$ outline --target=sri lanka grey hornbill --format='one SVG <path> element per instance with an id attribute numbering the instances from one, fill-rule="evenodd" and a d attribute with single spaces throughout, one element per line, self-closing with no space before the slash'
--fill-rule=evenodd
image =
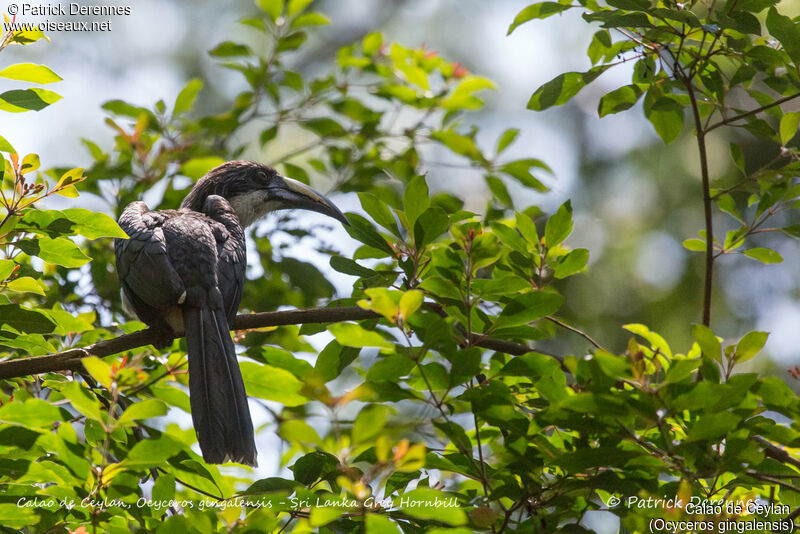
<path id="1" fill-rule="evenodd" d="M 182 202 L 179 210 L 150 211 L 143 202 L 134 202 L 126 207 L 118 222 L 130 238 L 115 240 L 116 263 L 125 306 L 156 331 L 158 338 L 154 343 L 159 349 L 168 346 L 177 335 L 185 332 L 188 352 L 190 402 L 193 422 L 204 459 L 211 464 L 232 461 L 256 466 L 254 434 L 243 381 L 229 331 L 236 316 L 245 280 L 246 256 L 244 229 L 270 211 L 282 209 L 304 209 L 319 212 L 348 224 L 343 214 L 325 197 L 298 181 L 283 177 L 270 167 L 248 161 L 231 161 L 215 168 L 197 182 Z"/>

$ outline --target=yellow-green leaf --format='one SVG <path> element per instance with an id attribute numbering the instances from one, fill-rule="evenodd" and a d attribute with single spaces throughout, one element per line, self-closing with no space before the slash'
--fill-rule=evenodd
<path id="1" fill-rule="evenodd" d="M 16 80 L 42 84 L 47 84 L 63 80 L 47 66 L 30 63 L 19 63 L 7 67 L 0 71 L 0 77 Z"/>
<path id="2" fill-rule="evenodd" d="M 780 122 L 780 139 L 782 145 L 786 145 L 791 141 L 798 131 L 798 125 L 800 125 L 800 112 L 788 112 L 783 115 Z"/>
<path id="3" fill-rule="evenodd" d="M 267 365 L 259 364 L 252 362 L 241 362 L 240 366 L 246 390 L 249 396 L 278 402 L 286 406 L 299 406 L 307 403 L 308 399 L 300 393 L 303 385 L 292 373 L 283 369 Z"/>
<path id="4" fill-rule="evenodd" d="M 165 403 L 156 399 L 147 399 L 133 404 L 127 408 L 118 421 L 119 426 L 130 424 L 136 421 L 165 415 L 167 412 L 167 407 Z"/>
<path id="5" fill-rule="evenodd" d="M 744 251 L 744 255 L 751 258 L 766 264 L 775 263 L 781 263 L 783 260 L 780 254 L 773 250 L 766 248 L 758 247 Z"/>
<path id="6" fill-rule="evenodd" d="M 7 289 L 17 292 L 26 292 L 35 293 L 44 296 L 45 294 L 39 282 L 31 277 L 19 277 L 5 284 Z"/>
<path id="7" fill-rule="evenodd" d="M 110 389 L 112 381 L 112 373 L 111 366 L 101 359 L 94 356 L 89 356 L 81 360 L 83 365 L 92 377 L 105 387 Z"/>
<path id="8" fill-rule="evenodd" d="M 399 309 L 400 315 L 404 320 L 411 316 L 421 305 L 423 301 L 423 292 L 419 290 L 411 290 L 404 293 L 400 299 L 399 304 Z"/>
<path id="9" fill-rule="evenodd" d="M 191 178 L 198 179 L 207 173 L 208 171 L 225 162 L 222 158 L 214 156 L 209 156 L 190 159 L 181 168 L 181 173 Z"/>
<path id="10" fill-rule="evenodd" d="M 758 331 L 753 331 L 744 336 L 737 345 L 735 355 L 735 361 L 740 362 L 746 361 L 754 357 L 764 346 L 770 333 Z"/>
<path id="11" fill-rule="evenodd" d="M 23 159 L 19 170 L 20 174 L 25 174 L 37 170 L 40 166 L 40 160 L 38 154 L 27 154 Z"/>
<path id="12" fill-rule="evenodd" d="M 373 347 L 390 348 L 393 346 L 376 332 L 367 330 L 357 324 L 351 323 L 337 323 L 329 326 L 328 328 L 341 345 L 355 347 Z"/>
<path id="13" fill-rule="evenodd" d="M 700 252 L 706 250 L 706 244 L 703 240 L 696 238 L 687 239 L 683 242 L 683 246 L 687 249 L 691 251 L 695 251 Z"/>

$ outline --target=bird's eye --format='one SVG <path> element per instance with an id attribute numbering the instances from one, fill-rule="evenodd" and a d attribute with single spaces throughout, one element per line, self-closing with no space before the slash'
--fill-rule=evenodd
<path id="1" fill-rule="evenodd" d="M 258 177 L 261 181 L 266 182 L 268 181 L 268 177 L 266 173 L 263 171 L 258 171 Z"/>

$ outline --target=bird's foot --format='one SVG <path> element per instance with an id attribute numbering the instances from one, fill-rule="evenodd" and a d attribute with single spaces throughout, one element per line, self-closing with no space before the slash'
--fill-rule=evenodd
<path id="1" fill-rule="evenodd" d="M 175 338 L 175 333 L 170 327 L 153 327 L 152 332 L 153 335 L 152 344 L 156 349 L 162 350 L 172 345 Z"/>

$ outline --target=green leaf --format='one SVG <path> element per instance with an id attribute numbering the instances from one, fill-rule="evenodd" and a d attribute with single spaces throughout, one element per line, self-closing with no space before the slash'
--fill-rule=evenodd
<path id="1" fill-rule="evenodd" d="M 376 332 L 367 330 L 358 324 L 352 323 L 337 323 L 329 326 L 328 329 L 334 336 L 341 345 L 360 348 L 363 347 L 373 347 L 390 348 L 393 346 Z"/>
<path id="2" fill-rule="evenodd" d="M 29 398 L 23 402 L 19 401 L 10 401 L 0 406 L 0 422 L 19 425 L 30 428 L 42 428 L 51 427 L 53 423 L 62 420 L 61 411 L 55 406 L 41 399 L 35 398 Z"/>
<path id="3" fill-rule="evenodd" d="M 373 194 L 359 191 L 358 196 L 362 207 L 368 215 L 380 225 L 393 233 L 394 235 L 399 236 L 399 232 L 395 218 L 385 203 Z"/>
<path id="4" fill-rule="evenodd" d="M 507 188 L 503 180 L 495 176 L 489 175 L 485 177 L 485 179 L 491 193 L 499 202 L 508 207 L 513 207 L 513 201 Z"/>
<path id="5" fill-rule="evenodd" d="M 0 259 L 0 282 L 8 278 L 14 270 L 17 264 L 13 260 L 9 259 Z"/>
<path id="6" fill-rule="evenodd" d="M 361 215 L 354 213 L 346 213 L 347 218 L 350 223 L 345 229 L 351 237 L 371 247 L 382 251 L 391 256 L 394 256 L 394 251 L 387 241 L 378 233 L 370 222 Z"/>
<path id="7" fill-rule="evenodd" d="M 658 350 L 669 358 L 672 358 L 672 352 L 670 347 L 664 338 L 659 334 L 650 330 L 646 325 L 636 323 L 624 324 L 623 328 L 635 334 L 640 336 L 649 342 L 653 350 Z"/>
<path id="8" fill-rule="evenodd" d="M 400 509 L 407 515 L 419 519 L 440 521 L 452 525 L 464 525 L 467 521 L 467 515 L 458 504 L 455 496 L 437 490 L 418 488 L 404 494 Z"/>
<path id="9" fill-rule="evenodd" d="M 369 513 L 365 515 L 364 523 L 366 528 L 366 534 L 403 534 L 397 524 L 393 523 L 388 517 L 374 513 Z"/>
<path id="10" fill-rule="evenodd" d="M 383 43 L 383 38 L 381 33 L 377 32 L 373 32 L 367 34 L 362 41 L 362 48 L 365 55 L 370 56 L 377 52 L 380 48 Z"/>
<path id="11" fill-rule="evenodd" d="M 758 384 L 757 389 L 758 393 L 762 398 L 765 404 L 770 407 L 787 407 L 797 402 L 797 394 L 778 377 L 766 377 Z"/>
<path id="12" fill-rule="evenodd" d="M 409 228 L 413 230 L 415 223 L 420 215 L 430 207 L 430 200 L 428 187 L 424 176 L 416 176 L 407 184 L 403 197 L 403 201 L 404 209 Z"/>
<path id="13" fill-rule="evenodd" d="M 246 45 L 229 41 L 224 41 L 209 51 L 209 55 L 216 57 L 225 58 L 229 57 L 252 56 L 252 50 Z"/>
<path id="14" fill-rule="evenodd" d="M 64 387 L 61 392 L 73 407 L 77 411 L 92 420 L 102 423 L 105 421 L 106 417 L 98 399 L 94 395 L 90 394 L 87 388 L 76 382 L 72 382 Z"/>
<path id="15" fill-rule="evenodd" d="M 16 151 L 13 147 L 4 137 L 0 136 L 0 152 L 15 153 L 16 153 Z"/>
<path id="16" fill-rule="evenodd" d="M 647 93 L 644 103 L 644 109 L 645 115 L 654 127 L 660 138 L 666 143 L 670 143 L 675 140 L 679 136 L 683 129 L 684 121 L 683 106 L 673 99 L 667 96 L 659 96 L 659 92 L 651 88 Z"/>
<path id="17" fill-rule="evenodd" d="M 81 360 L 81 362 L 91 376 L 107 389 L 111 389 L 112 377 L 113 372 L 110 365 L 101 359 L 95 356 L 89 356 Z"/>
<path id="18" fill-rule="evenodd" d="M 42 334 L 52 332 L 56 325 L 46 316 L 38 311 L 31 310 L 22 307 L 16 304 L 4 304 L 0 306 L 0 325 L 6 324 L 21 332 Z"/>
<path id="19" fill-rule="evenodd" d="M 168 409 L 165 403 L 156 399 L 148 399 L 135 403 L 128 407 L 120 417 L 117 424 L 121 426 L 134 423 L 136 421 L 162 416 L 167 414 Z"/>
<path id="20" fill-rule="evenodd" d="M 711 414 L 704 414 L 692 425 L 686 438 L 688 442 L 703 440 L 713 440 L 724 436 L 737 427 L 740 421 L 740 417 L 732 413 L 726 412 Z"/>
<path id="21" fill-rule="evenodd" d="M 180 92 L 176 98 L 173 108 L 173 114 L 176 115 L 189 111 L 194 105 L 196 99 L 199 92 L 203 86 L 203 82 L 198 79 L 192 79 Z"/>
<path id="22" fill-rule="evenodd" d="M 81 235 L 90 239 L 95 239 L 107 237 L 122 238 L 128 238 L 127 234 L 121 229 L 116 221 L 108 215 L 80 208 L 70 208 L 60 212 L 76 224 L 75 231 Z"/>
<path id="23" fill-rule="evenodd" d="M 205 157 L 192 158 L 182 165 L 180 173 L 194 179 L 198 179 L 205 175 L 211 169 L 225 162 L 225 160 L 216 156 L 209 156 Z"/>
<path id="24" fill-rule="evenodd" d="M 405 320 L 413 314 L 421 305 L 424 299 L 424 295 L 422 291 L 418 290 L 409 290 L 404 293 L 400 299 L 398 307 L 400 316 Z"/>
<path id="25" fill-rule="evenodd" d="M 515 141 L 520 131 L 519 129 L 515 128 L 512 128 L 505 130 L 498 140 L 496 149 L 495 153 L 498 155 L 502 152 L 511 144 Z"/>
<path id="26" fill-rule="evenodd" d="M 347 135 L 347 132 L 343 126 L 336 121 L 330 118 L 318 118 L 306 121 L 300 124 L 304 128 L 309 130 L 321 137 L 341 137 Z"/>
<path id="27" fill-rule="evenodd" d="M 736 207 L 736 203 L 732 196 L 726 193 L 718 197 L 717 200 L 718 205 L 721 211 L 727 213 L 739 221 L 744 222 L 741 216 Z"/>
<path id="28" fill-rule="evenodd" d="M 313 0 L 289 0 L 288 4 L 287 13 L 290 17 L 301 12 L 306 9 Z"/>
<path id="29" fill-rule="evenodd" d="M 431 136 L 432 138 L 446 146 L 455 153 L 475 161 L 483 162 L 484 158 L 482 154 L 475 143 L 474 139 L 468 136 L 460 134 L 452 130 L 440 130 L 432 132 Z"/>
<path id="30" fill-rule="evenodd" d="M 745 161 L 744 154 L 741 148 L 738 144 L 734 143 L 730 143 L 729 147 L 732 160 L 736 166 L 740 171 L 745 172 Z"/>
<path id="31" fill-rule="evenodd" d="M 39 169 L 40 165 L 40 157 L 36 154 L 27 154 L 23 159 L 20 165 L 19 170 L 20 174 L 25 174 Z"/>
<path id="32" fill-rule="evenodd" d="M 26 292 L 38 294 L 43 296 L 46 294 L 38 281 L 31 277 L 19 277 L 7 283 L 6 288 L 12 291 L 19 292 Z"/>
<path id="33" fill-rule="evenodd" d="M 537 111 L 541 111 L 553 106 L 559 106 L 564 104 L 579 92 L 582 88 L 596 79 L 609 66 L 600 66 L 583 73 L 577 72 L 569 72 L 558 75 L 557 77 L 538 88 L 531 97 L 526 108 Z"/>
<path id="34" fill-rule="evenodd" d="M 560 258 L 554 272 L 554 277 L 558 279 L 562 279 L 575 274 L 583 270 L 586 266 L 589 256 L 589 251 L 586 249 L 580 248 L 572 251 Z"/>
<path id="35" fill-rule="evenodd" d="M 507 35 L 509 35 L 519 26 L 531 20 L 538 19 L 543 19 L 562 12 L 572 7 L 573 5 L 547 1 L 529 5 L 517 14 L 514 20 L 508 28 Z"/>
<path id="36" fill-rule="evenodd" d="M 175 480 L 174 476 L 169 474 L 160 473 L 153 485 L 152 492 L 152 498 L 154 502 L 167 502 L 175 498 Z"/>
<path id="37" fill-rule="evenodd" d="M 378 359 L 370 368 L 367 373 L 367 379 L 371 381 L 389 381 L 396 382 L 402 377 L 407 376 L 415 366 L 414 361 L 407 357 L 399 354 L 391 354 L 391 355 Z"/>
<path id="38" fill-rule="evenodd" d="M 603 96 L 600 101 L 598 107 L 598 113 L 601 118 L 610 114 L 614 114 L 631 108 L 638 100 L 642 96 L 642 91 L 636 84 L 631 84 L 619 88 Z"/>
<path id="39" fill-rule="evenodd" d="M 455 110 L 468 109 L 472 110 L 481 108 L 483 103 L 480 99 L 474 96 L 475 92 L 488 89 L 497 89 L 496 85 L 490 80 L 484 77 L 472 75 L 468 75 L 463 77 L 452 93 L 441 101 L 440 104 L 443 109 L 454 111 Z"/>
<path id="40" fill-rule="evenodd" d="M 91 258 L 85 255 L 75 243 L 66 238 L 57 238 L 53 239 L 46 237 L 40 237 L 36 238 L 19 240 L 16 244 L 17 247 L 30 256 L 37 256 L 46 262 L 55 264 L 70 268 L 76 268 L 81 266 L 90 261 Z"/>
<path id="41" fill-rule="evenodd" d="M 649 0 L 607 0 L 608 5 L 614 7 L 621 9 L 628 10 L 639 10 L 641 11 L 646 10 L 651 7 Z"/>
<path id="42" fill-rule="evenodd" d="M 8 66 L 0 71 L 0 77 L 16 80 L 42 84 L 46 84 L 60 81 L 63 79 L 55 73 L 48 67 L 44 65 L 39 65 L 31 63 L 21 63 Z"/>
<path id="43" fill-rule="evenodd" d="M 696 238 L 692 238 L 684 240 L 683 245 L 685 248 L 691 251 L 702 252 L 706 250 L 706 242 L 700 239 Z"/>
<path id="44" fill-rule="evenodd" d="M 777 263 L 781 263 L 783 260 L 779 253 L 771 249 L 758 247 L 744 251 L 743 254 L 748 257 L 755 259 L 766 264 Z"/>
<path id="45" fill-rule="evenodd" d="M 534 223 L 528 215 L 521 213 L 516 213 L 515 218 L 517 229 L 525 240 L 529 243 L 535 245 L 539 243 L 539 237 Z"/>
<path id="46" fill-rule="evenodd" d="M 547 221 L 545 229 L 545 243 L 548 248 L 552 248 L 563 242 L 572 231 L 573 226 L 571 202 L 568 200 L 560 206 L 556 213 L 551 216 Z"/>
<path id="47" fill-rule="evenodd" d="M 369 288 L 364 291 L 370 300 L 362 300 L 358 301 L 358 305 L 362 308 L 371 310 L 383 316 L 390 322 L 395 322 L 397 318 L 399 301 L 400 297 L 399 292 L 380 287 Z"/>
<path id="48" fill-rule="evenodd" d="M 744 336 L 737 345 L 734 358 L 735 362 L 741 362 L 746 361 L 754 357 L 764 346 L 770 333 L 758 331 L 752 331 Z"/>
<path id="49" fill-rule="evenodd" d="M 415 245 L 419 248 L 431 243 L 442 234 L 448 230 L 449 226 L 449 218 L 446 212 L 441 208 L 435 206 L 427 209 L 420 215 L 414 224 L 414 239 Z"/>
<path id="50" fill-rule="evenodd" d="M 719 340 L 715 334 L 706 326 L 699 324 L 695 324 L 692 328 L 692 336 L 701 348 L 703 354 L 720 362 L 722 354 L 721 345 Z"/>
<path id="51" fill-rule="evenodd" d="M 299 406 L 307 403 L 308 399 L 300 393 L 304 384 L 287 370 L 267 365 L 244 361 L 239 363 L 248 396 L 278 402 L 287 406 Z"/>
<path id="52" fill-rule="evenodd" d="M 770 7 L 767 14 L 766 21 L 766 25 L 768 30 L 781 44 L 795 65 L 800 65 L 800 27 L 790 18 L 779 13 L 774 7 Z"/>
<path id="53" fill-rule="evenodd" d="M 31 88 L 23 90 L 11 90 L 0 94 L 0 110 L 16 113 L 23 112 L 31 110 L 38 111 L 63 98 L 54 92 L 38 88 Z"/>
<path id="54" fill-rule="evenodd" d="M 517 160 L 507 163 L 500 167 L 500 171 L 505 172 L 527 187 L 529 187 L 541 192 L 545 192 L 549 189 L 530 172 L 531 168 L 541 169 L 548 172 L 551 172 L 550 168 L 542 161 L 534 158 L 524 158 L 526 159 Z"/>
<path id="55" fill-rule="evenodd" d="M 283 9 L 284 4 L 284 0 L 256 0 L 255 2 L 257 6 L 261 8 L 264 12 L 268 14 L 273 21 L 275 21 L 281 16 Z"/>
<path id="56" fill-rule="evenodd" d="M 290 25 L 291 28 L 296 28 L 310 26 L 324 26 L 330 24 L 330 19 L 321 13 L 315 12 L 308 13 L 304 13 L 293 19 Z"/>
<path id="57" fill-rule="evenodd" d="M 132 469 L 141 469 L 153 467 L 162 467 L 169 458 L 180 452 L 183 448 L 182 444 L 166 434 L 162 434 L 158 439 L 145 439 L 135 444 L 121 464 Z"/>
<path id="58" fill-rule="evenodd" d="M 359 349 L 351 347 L 343 347 L 333 339 L 319 354 L 314 367 L 326 382 L 334 379 L 339 376 L 344 369 L 359 355 Z"/>
<path id="59" fill-rule="evenodd" d="M 375 276 L 377 272 L 365 267 L 350 259 L 342 256 L 331 256 L 330 263 L 331 267 L 335 270 L 342 273 L 360 277 L 370 277 Z"/>
<path id="60" fill-rule="evenodd" d="M 693 371 L 700 367 L 702 360 L 699 358 L 695 358 L 691 359 L 684 359 L 673 361 L 666 375 L 664 383 L 667 384 L 677 383 L 691 376 Z"/>
<path id="61" fill-rule="evenodd" d="M 305 455 L 298 459 L 291 468 L 294 474 L 295 481 L 305 485 L 309 485 L 321 478 L 325 477 L 336 470 L 339 465 L 338 459 L 334 456 L 328 453 L 319 451 L 315 451 Z"/>
<path id="62" fill-rule="evenodd" d="M 383 405 L 373 404 L 364 407 L 359 413 L 353 425 L 352 438 L 355 443 L 366 443 L 372 438 L 381 433 L 385 426 L 389 412 L 389 408 Z"/>
<path id="63" fill-rule="evenodd" d="M 526 324 L 534 320 L 553 314 L 560 308 L 563 303 L 563 299 L 559 294 L 542 291 L 533 292 L 521 295 L 509 302 L 498 317 L 494 325 L 495 329 Z"/>
<path id="64" fill-rule="evenodd" d="M 781 144 L 785 146 L 790 142 L 797 133 L 800 122 L 800 112 L 787 112 L 782 117 L 780 123 L 780 136 Z"/>

